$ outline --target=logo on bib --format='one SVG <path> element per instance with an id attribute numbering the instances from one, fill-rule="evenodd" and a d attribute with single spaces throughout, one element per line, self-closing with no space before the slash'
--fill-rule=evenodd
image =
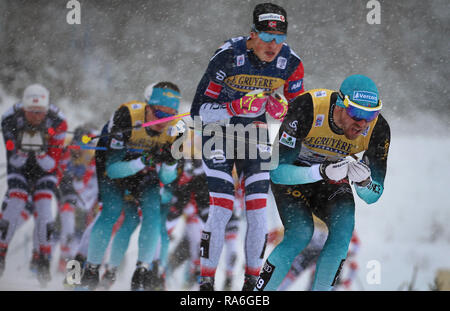
<path id="1" fill-rule="evenodd" d="M 282 144 L 287 146 L 291 148 L 294 148 L 296 143 L 296 138 L 291 136 L 285 132 L 283 130 L 283 133 L 281 137 L 279 142 Z"/>

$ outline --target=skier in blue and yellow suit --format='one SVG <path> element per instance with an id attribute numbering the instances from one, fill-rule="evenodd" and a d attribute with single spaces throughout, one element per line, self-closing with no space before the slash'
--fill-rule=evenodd
<path id="1" fill-rule="evenodd" d="M 352 75 L 345 79 L 341 85 L 339 92 L 323 89 L 311 90 L 296 98 L 291 105 L 279 131 L 279 165 L 270 172 L 271 186 L 280 216 L 285 229 L 283 241 L 275 248 L 267 259 L 256 284 L 257 290 L 276 290 L 289 270 L 294 259 L 309 243 L 314 232 L 313 214 L 320 218 L 328 227 L 328 237 L 317 261 L 313 290 L 331 290 L 336 282 L 341 267 L 345 259 L 354 228 L 355 203 L 350 182 L 354 185 L 355 191 L 359 197 L 369 204 L 375 203 L 383 192 L 390 138 L 390 129 L 387 122 L 380 113 L 382 105 L 375 82 L 363 75 Z M 361 162 L 348 157 L 364 152 Z"/>
<path id="2" fill-rule="evenodd" d="M 130 128 L 137 125 L 177 114 L 180 101 L 180 90 L 176 85 L 170 82 L 159 82 L 151 88 L 151 95 L 147 103 L 136 101 L 132 101 L 121 105 L 115 112 L 103 129 L 103 133 L 109 133 L 111 135 L 103 135 L 97 144 L 96 157 L 96 164 L 99 187 L 99 195 L 103 205 L 101 213 L 92 230 L 89 242 L 87 261 L 82 276 L 82 285 L 94 289 L 99 283 L 99 269 L 111 236 L 112 229 L 122 210 L 127 207 L 125 198 L 129 193 L 137 200 L 142 211 L 142 220 L 138 243 L 138 263 L 146 264 L 152 261 L 157 245 L 161 227 L 160 212 L 160 181 L 164 184 L 168 184 L 177 178 L 176 162 L 171 155 L 170 147 L 177 137 L 175 126 L 178 120 L 152 125 L 144 128 L 140 127 Z M 140 273 L 146 268 L 138 265 L 135 273 Z"/>

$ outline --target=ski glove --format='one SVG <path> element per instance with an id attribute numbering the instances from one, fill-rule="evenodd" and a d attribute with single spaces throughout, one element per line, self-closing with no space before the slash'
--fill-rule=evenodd
<path id="1" fill-rule="evenodd" d="M 357 161 L 353 161 L 348 164 L 348 178 L 352 181 L 358 184 L 363 182 L 370 178 L 371 174 L 371 170 L 370 169 L 367 165 L 362 162 Z"/>
<path id="2" fill-rule="evenodd" d="M 23 166 L 26 162 L 28 158 L 28 153 L 23 151 L 19 149 L 20 150 L 17 150 L 15 154 L 11 156 L 10 161 L 9 161 L 11 165 L 17 168 L 19 168 Z"/>
<path id="3" fill-rule="evenodd" d="M 162 163 L 164 162 L 170 165 L 172 165 L 176 163 L 176 161 L 172 156 L 171 145 L 167 144 L 154 151 L 154 163 Z"/>
<path id="4" fill-rule="evenodd" d="M 150 152 L 146 151 L 144 152 L 143 152 L 141 156 L 141 160 L 144 165 L 149 167 L 152 166 L 153 162 L 153 158 Z"/>
<path id="5" fill-rule="evenodd" d="M 268 101 L 266 107 L 266 112 L 268 112 L 270 116 L 278 120 L 282 120 L 286 114 L 288 110 L 288 104 L 287 99 L 282 95 L 277 93 L 273 93 L 275 94 L 268 96 Z"/>
<path id="6" fill-rule="evenodd" d="M 53 170 L 55 168 L 56 164 L 56 162 L 51 156 L 44 152 L 37 152 L 36 154 L 35 152 L 35 157 L 36 161 L 41 168 L 45 171 L 49 172 Z"/>
<path id="7" fill-rule="evenodd" d="M 324 180 L 331 180 L 338 181 L 343 179 L 347 177 L 348 172 L 349 160 L 345 159 L 347 160 L 342 160 L 338 162 L 332 162 L 326 161 L 320 165 L 319 169 L 320 173 Z"/>
<path id="8" fill-rule="evenodd" d="M 234 116 L 249 114 L 255 114 L 259 112 L 264 108 L 264 105 L 267 101 L 267 97 L 262 90 L 257 90 L 250 92 L 238 99 L 225 103 L 229 115 Z"/>

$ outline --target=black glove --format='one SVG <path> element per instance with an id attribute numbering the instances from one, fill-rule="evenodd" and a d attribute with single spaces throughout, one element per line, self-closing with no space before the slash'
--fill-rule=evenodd
<path id="1" fill-rule="evenodd" d="M 141 160 L 143 164 L 149 167 L 152 166 L 153 162 L 153 157 L 149 151 L 144 151 L 141 156 Z"/>
<path id="2" fill-rule="evenodd" d="M 154 159 L 156 163 L 160 163 L 165 162 L 166 164 L 171 165 L 175 164 L 176 160 L 172 157 L 171 152 L 171 145 L 164 145 L 164 146 L 156 150 L 155 153 Z"/>

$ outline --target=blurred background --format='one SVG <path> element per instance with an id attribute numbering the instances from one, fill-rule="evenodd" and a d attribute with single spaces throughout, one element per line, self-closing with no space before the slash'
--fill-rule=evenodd
<path id="1" fill-rule="evenodd" d="M 96 122 L 100 112 L 106 121 L 114 108 L 126 100 L 141 99 L 145 85 L 162 80 L 172 80 L 181 86 L 184 102 L 183 109 L 188 110 L 198 82 L 215 50 L 226 40 L 235 36 L 248 35 L 252 21 L 252 10 L 259 1 L 240 0 L 192 1 L 166 0 L 101 1 L 97 0 L 81 1 L 81 24 L 68 25 L 66 18 L 70 10 L 66 8 L 67 1 L 51 1 L 1 0 L 0 7 L 0 87 L 11 95 L 21 97 L 24 88 L 31 83 L 40 82 L 50 90 L 53 102 L 96 111 Z M 294 0 L 276 1 L 287 10 L 289 25 L 287 42 L 302 59 L 305 67 L 305 88 L 310 89 L 320 87 L 336 89 L 347 75 L 357 73 L 368 75 L 378 84 L 387 115 L 393 118 L 407 118 L 417 113 L 450 114 L 450 107 L 446 101 L 448 94 L 450 38 L 450 3 L 445 0 L 421 1 L 379 1 L 381 10 L 380 24 L 369 24 L 366 17 L 372 9 L 365 7 L 369 1 L 342 0 L 338 1 Z M 450 124 L 448 118 L 442 122 Z"/>
<path id="2" fill-rule="evenodd" d="M 287 42 L 302 59 L 305 69 L 305 89 L 322 88 L 337 89 L 346 76 L 357 73 L 369 76 L 377 83 L 384 105 L 383 114 L 391 125 L 392 137 L 384 195 L 375 205 L 368 206 L 357 198 L 357 216 L 356 225 L 362 244 L 359 257 L 360 273 L 355 290 L 375 290 L 432 289 L 435 276 L 440 269 L 449 269 L 450 247 L 450 213 L 448 201 L 448 174 L 450 170 L 450 107 L 448 103 L 450 70 L 450 2 L 446 0 L 421 1 L 417 0 L 379 1 L 381 10 L 380 24 L 368 24 L 367 17 L 372 8 L 367 8 L 368 0 L 344 0 L 336 1 L 314 0 L 279 0 L 273 1 L 287 9 L 289 25 Z M 143 100 L 143 91 L 148 84 L 166 79 L 180 85 L 183 98 L 181 112 L 188 111 L 198 83 L 214 51 L 226 40 L 232 37 L 249 34 L 254 6 L 261 1 L 247 0 L 184 1 L 178 0 L 135 0 L 131 1 L 109 0 L 81 0 L 81 24 L 67 24 L 68 1 L 52 1 L 0 0 L 0 110 L 1 114 L 22 97 L 23 89 L 31 83 L 40 83 L 50 89 L 50 100 L 64 111 L 71 129 L 87 121 L 95 122 L 100 128 L 121 103 L 134 99 Z M 371 260 L 381 262 L 381 284 L 371 284 L 366 278 Z M 19 282 L 14 288 L 15 274 L 9 280 L 6 274 L 0 282 L 0 289 L 29 288 L 29 284 Z M 2 193 L 6 186 L 4 179 L 0 182 Z M 29 235 L 29 231 L 21 231 L 22 237 Z M 17 247 L 24 244 L 16 237 Z"/>

